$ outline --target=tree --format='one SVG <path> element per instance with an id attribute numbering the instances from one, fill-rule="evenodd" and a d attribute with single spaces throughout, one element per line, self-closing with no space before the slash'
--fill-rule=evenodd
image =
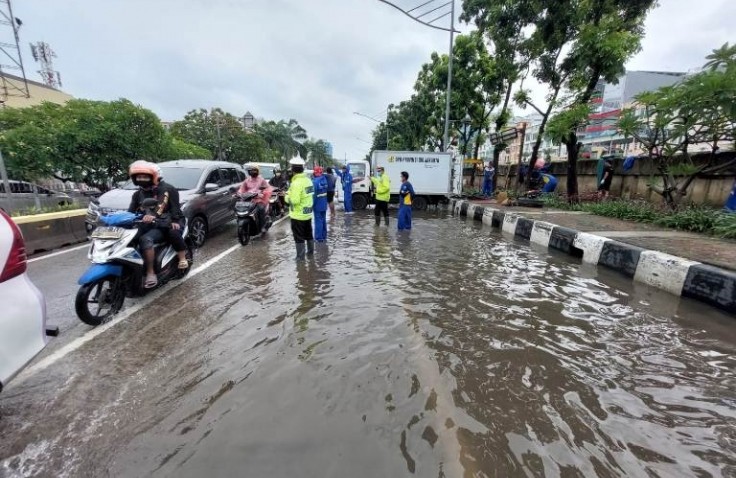
<path id="1" fill-rule="evenodd" d="M 578 104 L 587 104 L 601 77 L 613 82 L 622 71 L 625 60 L 638 50 L 643 32 L 642 24 L 647 11 L 654 5 L 655 0 L 559 0 L 555 2 L 540 2 L 536 0 L 510 0 L 503 2 L 491 0 L 464 0 L 465 16 L 474 18 L 494 42 L 507 48 L 515 46 L 519 60 L 515 63 L 528 67 L 531 76 L 549 89 L 544 105 L 532 102 L 529 91 L 521 88 L 513 99 L 522 108 L 530 107 L 541 116 L 539 134 L 533 146 L 529 162 L 530 170 L 536 162 L 547 123 L 555 110 L 568 109 L 579 114 Z M 577 150 L 576 123 L 561 125 L 562 120 L 578 119 L 572 114 L 567 114 L 558 121 L 557 132 L 566 126 L 569 134 L 565 137 L 571 169 L 568 176 L 575 183 L 568 186 L 574 194 L 577 190 L 576 171 Z M 570 95 L 563 101 L 560 95 L 567 91 Z M 527 175 L 527 181 L 531 181 L 531 175 Z"/>
<path id="2" fill-rule="evenodd" d="M 636 107 L 625 110 L 618 122 L 618 128 L 627 137 L 636 139 L 647 152 L 648 157 L 656 163 L 661 183 L 650 183 L 651 189 L 662 196 L 665 203 L 672 209 L 678 208 L 695 178 L 702 174 L 712 174 L 731 167 L 734 161 L 717 164 L 717 155 L 722 146 L 726 144 L 733 146 L 736 139 L 736 108 L 733 100 L 736 96 L 736 48 L 726 45 L 708 57 L 705 70 L 686 79 L 680 83 L 651 92 L 642 93 L 636 97 Z M 709 153 L 704 163 L 696 165 L 690 156 L 690 147 L 699 144 L 708 146 Z"/>
<path id="3" fill-rule="evenodd" d="M 307 159 L 312 162 L 312 166 L 329 166 L 332 162 L 332 158 L 327 155 L 327 145 L 324 140 L 318 139 L 309 139 L 303 143 L 303 144 L 307 151 Z"/>
<path id="4" fill-rule="evenodd" d="M 284 166 L 289 159 L 298 153 L 305 158 L 308 153 L 306 149 L 302 143 L 307 139 L 307 132 L 296 120 L 292 119 L 287 122 L 282 120 L 277 122 L 271 121 L 256 124 L 255 128 L 255 132 L 263 138 L 268 148 L 272 150 L 276 153 L 277 160 L 281 162 Z"/>
<path id="5" fill-rule="evenodd" d="M 211 151 L 209 159 L 218 159 L 236 162 L 246 159 L 235 154 L 239 150 L 235 143 L 240 142 L 245 134 L 244 128 L 237 117 L 218 108 L 212 108 L 211 110 L 199 109 L 188 112 L 182 120 L 173 123 L 170 131 L 173 136 Z"/>
<path id="6" fill-rule="evenodd" d="M 129 164 L 136 159 L 160 160 L 171 147 L 171 142 L 155 114 L 122 98 L 112 102 L 81 100 L 71 100 L 64 105 L 52 105 L 48 103 L 19 110 L 0 110 L 0 147 L 6 153 L 8 170 L 16 177 L 30 179 L 52 176 L 63 181 L 82 182 L 105 191 L 112 182 L 125 178 Z"/>

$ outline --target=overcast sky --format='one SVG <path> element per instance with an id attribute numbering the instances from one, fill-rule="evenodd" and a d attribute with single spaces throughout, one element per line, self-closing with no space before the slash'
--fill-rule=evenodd
<path id="1" fill-rule="evenodd" d="M 352 113 L 358 111 L 381 119 L 387 104 L 408 98 L 418 71 L 433 51 L 448 51 L 448 34 L 419 25 L 378 0 L 15 0 L 13 13 L 24 22 L 20 34 L 28 78 L 39 80 L 27 43 L 42 40 L 48 42 L 58 55 L 55 66 L 62 74 L 63 90 L 77 97 L 108 100 L 124 97 L 153 110 L 164 120 L 177 120 L 193 108 L 218 106 L 240 117 L 247 111 L 267 119 L 298 119 L 311 136 L 333 142 L 336 157 L 361 157 L 367 152 L 373 123 Z M 630 69 L 685 71 L 703 64 L 706 53 L 727 41 L 736 42 L 732 21 L 736 16 L 736 0 L 659 0 L 662 5 L 649 15 L 643 49 L 628 65 Z M 420 5 L 420 0 L 396 0 L 404 5 Z"/>

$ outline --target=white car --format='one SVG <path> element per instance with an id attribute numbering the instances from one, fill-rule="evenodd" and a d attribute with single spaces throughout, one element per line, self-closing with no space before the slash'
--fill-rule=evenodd
<path id="1" fill-rule="evenodd" d="M 32 283 L 26 273 L 27 263 L 24 242 L 20 229 L 4 212 L 0 211 L 0 303 L 3 307 L 0 311 L 0 391 L 14 375 L 45 347 L 48 335 L 56 335 L 58 330 L 46 327 L 46 307 L 43 295 Z"/>

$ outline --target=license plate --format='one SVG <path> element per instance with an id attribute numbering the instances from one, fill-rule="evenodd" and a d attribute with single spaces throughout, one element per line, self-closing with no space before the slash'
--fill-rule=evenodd
<path id="1" fill-rule="evenodd" d="M 125 231 L 125 229 L 117 227 L 98 227 L 92 232 L 91 237 L 97 239 L 118 239 L 122 237 Z"/>

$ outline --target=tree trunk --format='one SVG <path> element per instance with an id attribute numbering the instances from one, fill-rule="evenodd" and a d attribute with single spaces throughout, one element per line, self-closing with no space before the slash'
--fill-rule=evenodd
<path id="1" fill-rule="evenodd" d="M 492 185 L 493 191 L 497 191 L 497 181 L 499 169 L 499 165 L 500 155 L 502 151 L 502 145 L 496 145 L 494 148 L 493 161 L 493 165 L 495 173 L 492 178 Z"/>
<path id="2" fill-rule="evenodd" d="M 579 152 L 582 146 L 582 143 L 578 143 L 576 134 L 571 134 L 565 142 L 566 150 L 568 155 L 567 164 L 567 191 L 568 201 L 572 204 L 579 203 L 579 196 L 577 176 L 577 164 Z"/>

